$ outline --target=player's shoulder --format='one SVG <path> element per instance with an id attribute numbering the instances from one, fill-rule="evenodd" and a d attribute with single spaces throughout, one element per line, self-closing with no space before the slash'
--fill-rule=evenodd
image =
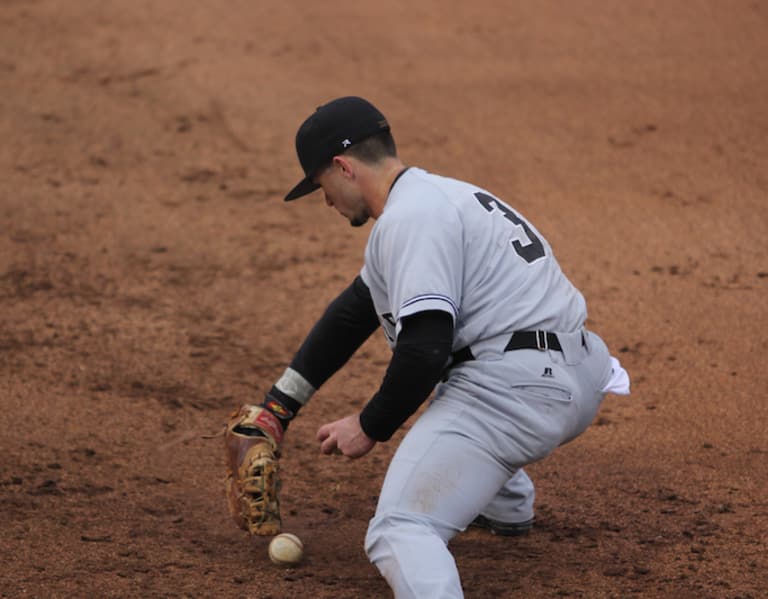
<path id="1" fill-rule="evenodd" d="M 448 213 L 457 212 L 461 203 L 461 196 L 469 193 L 469 187 L 467 183 L 432 173 L 418 167 L 411 167 L 398 180 L 391 191 L 384 214 L 390 211 L 390 217 L 404 217 L 408 215 L 428 214 L 437 211 Z"/>
<path id="2" fill-rule="evenodd" d="M 448 195 L 465 192 L 473 187 L 471 184 L 457 179 L 434 173 L 418 167 L 411 167 L 403 174 L 402 179 L 404 184 L 402 188 L 409 189 L 407 188 L 417 187 L 426 192 L 436 196 Z M 396 186 L 393 191 L 397 190 Z"/>

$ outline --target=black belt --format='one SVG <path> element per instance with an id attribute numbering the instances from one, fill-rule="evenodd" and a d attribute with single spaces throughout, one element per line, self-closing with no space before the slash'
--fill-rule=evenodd
<path id="1" fill-rule="evenodd" d="M 561 351 L 562 347 L 556 334 L 539 330 L 535 331 L 518 331 L 513 334 L 504 349 L 505 352 L 514 350 L 525 349 L 537 349 L 541 351 L 545 351 L 549 349 Z M 450 368 L 462 362 L 474 360 L 475 356 L 473 355 L 469 346 L 467 346 L 453 353 Z"/>

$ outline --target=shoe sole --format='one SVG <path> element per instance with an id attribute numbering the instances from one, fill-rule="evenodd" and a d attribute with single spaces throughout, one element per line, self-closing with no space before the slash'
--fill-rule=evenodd
<path id="1" fill-rule="evenodd" d="M 492 534 L 502 536 L 525 536 L 529 534 L 533 526 L 534 519 L 519 523 L 506 523 L 494 521 L 486 518 L 482 516 L 478 516 L 469 526 L 489 530 Z"/>

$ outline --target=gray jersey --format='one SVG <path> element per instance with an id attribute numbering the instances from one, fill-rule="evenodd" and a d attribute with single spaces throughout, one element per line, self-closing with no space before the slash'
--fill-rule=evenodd
<path id="1" fill-rule="evenodd" d="M 450 313 L 454 320 L 454 350 L 519 330 L 575 331 L 584 325 L 587 316 L 584 298 L 564 275 L 546 240 L 533 226 L 509 206 L 485 190 L 468 183 L 435 175 L 418 168 L 410 168 L 394 183 L 383 212 L 373 227 L 365 252 L 365 263 L 360 276 L 370 289 L 374 304 L 389 342 L 393 347 L 404 317 L 424 310 L 440 310 Z"/>

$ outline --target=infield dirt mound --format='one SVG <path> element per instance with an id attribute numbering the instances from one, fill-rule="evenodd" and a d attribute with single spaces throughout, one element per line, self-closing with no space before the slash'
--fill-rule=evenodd
<path id="1" fill-rule="evenodd" d="M 320 456 L 314 434 L 321 424 L 357 409 L 376 390 L 389 358 L 384 342 L 376 334 L 299 416 L 284 439 L 284 526 L 307 545 L 303 565 L 287 571 L 268 562 L 267 539 L 246 539 L 226 515 L 222 439 L 210 439 L 240 402 L 257 401 L 285 367 L 318 315 L 359 270 L 368 228 L 352 229 L 317 197 L 286 205 L 281 198 L 301 176 L 292 145 L 297 125 L 318 104 L 346 93 L 368 97 L 387 114 L 406 163 L 479 183 L 520 209 L 549 238 L 566 273 L 588 298 L 590 326 L 602 335 L 633 376 L 633 396 L 608 398 L 596 424 L 578 440 L 530 469 L 538 490 L 537 526 L 529 537 L 509 540 L 472 529 L 451 542 L 468 597 L 648 597 L 757 599 L 768 589 L 766 387 L 768 252 L 768 110 L 768 7 L 758 2 L 536 2 L 400 2 L 335 5 L 307 2 L 60 2 L 41 0 L 0 3 L 0 555 L 1 597 L 308 597 L 350 599 L 389 596 L 388 588 L 363 554 L 363 538 L 389 458 L 404 431 L 360 461 Z"/>

